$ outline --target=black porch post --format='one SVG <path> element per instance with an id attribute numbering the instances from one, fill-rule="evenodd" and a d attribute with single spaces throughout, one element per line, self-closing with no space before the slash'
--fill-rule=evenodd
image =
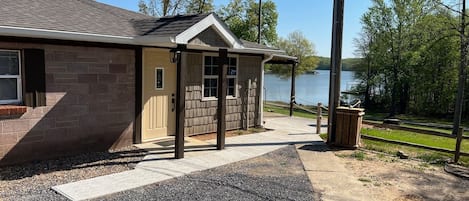
<path id="1" fill-rule="evenodd" d="M 336 113 L 336 109 L 339 105 L 340 91 L 341 67 L 342 47 L 343 16 L 344 8 L 344 0 L 334 0 L 333 15 L 332 37 L 331 60 L 330 85 L 329 94 L 329 102 L 328 109 L 329 107 L 328 122 L 328 138 L 327 142 L 330 144 L 334 144 L 336 135 L 335 131 L 337 123 Z"/>
<path id="2" fill-rule="evenodd" d="M 186 45 L 179 45 L 179 43 L 175 53 L 177 65 L 177 81 L 176 104 L 176 125 L 175 148 L 175 158 L 177 159 L 184 158 L 184 135 L 185 109 L 185 92 L 186 78 L 185 74 L 186 70 L 185 67 L 187 66 L 182 64 L 182 51 L 186 49 Z"/>
<path id="3" fill-rule="evenodd" d="M 218 80 L 218 91 L 217 120 L 217 149 L 220 150 L 224 149 L 225 145 L 225 140 L 226 124 L 225 120 L 226 112 L 226 104 L 227 82 L 227 78 L 226 80 L 227 72 L 227 67 L 228 59 L 227 54 L 227 49 L 220 49 L 219 51 Z"/>
<path id="4" fill-rule="evenodd" d="M 143 107 L 142 103 L 143 93 L 143 81 L 142 83 L 143 77 L 143 47 L 139 47 L 135 49 L 135 113 L 134 134 L 134 143 L 142 143 L 142 117 Z"/>
<path id="5" fill-rule="evenodd" d="M 295 102 L 295 86 L 296 70 L 297 62 L 294 62 L 292 66 L 291 81 L 291 91 L 290 104 L 289 113 L 290 117 L 293 116 L 293 110 Z"/>

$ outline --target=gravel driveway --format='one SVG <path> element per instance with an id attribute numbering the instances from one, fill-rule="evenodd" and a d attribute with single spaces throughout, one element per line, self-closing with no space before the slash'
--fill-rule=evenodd
<path id="1" fill-rule="evenodd" d="M 97 199 L 98 200 L 196 200 L 282 200 L 317 200 L 312 188 L 310 181 L 304 171 L 303 166 L 299 158 L 294 146 L 289 146 L 259 157 L 192 174 L 143 187 L 118 193 Z"/>
<path id="2" fill-rule="evenodd" d="M 33 162 L 21 165 L 5 167 L 0 167 L 0 201 L 15 200 L 67 200 L 66 198 L 55 193 L 50 187 L 57 185 L 81 180 L 109 174 L 120 172 L 132 169 L 133 164 L 139 163 L 146 153 L 133 147 L 128 147 L 117 151 L 109 152 L 93 152 L 70 157 L 66 157 L 58 159 L 37 162 Z"/>

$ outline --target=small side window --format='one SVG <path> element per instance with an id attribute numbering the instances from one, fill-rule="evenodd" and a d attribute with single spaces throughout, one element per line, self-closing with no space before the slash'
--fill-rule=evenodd
<path id="1" fill-rule="evenodd" d="M 11 50 L 0 50 L 0 104 L 8 104 L 21 102 L 21 96 L 22 92 L 21 81 L 20 55 L 19 51 Z"/>
<path id="2" fill-rule="evenodd" d="M 156 68 L 155 71 L 155 86 L 156 90 L 163 90 L 164 88 L 164 69 L 162 68 Z"/>

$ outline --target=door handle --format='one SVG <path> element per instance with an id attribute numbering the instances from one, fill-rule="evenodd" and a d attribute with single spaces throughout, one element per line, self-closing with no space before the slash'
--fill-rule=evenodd
<path id="1" fill-rule="evenodd" d="M 173 93 L 172 96 L 172 101 L 171 99 L 172 105 L 172 112 L 176 111 L 175 110 L 175 98 Z"/>

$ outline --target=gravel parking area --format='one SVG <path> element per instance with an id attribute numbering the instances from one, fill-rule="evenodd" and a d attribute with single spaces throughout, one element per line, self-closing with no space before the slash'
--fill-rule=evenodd
<path id="1" fill-rule="evenodd" d="M 316 200 L 317 195 L 313 193 L 312 187 L 297 153 L 294 146 L 289 146 L 259 157 L 235 163 L 173 179 L 139 188 L 114 194 L 97 199 L 98 200 L 203 200 L 309 200 Z"/>
<path id="2" fill-rule="evenodd" d="M 98 152 L 82 154 L 71 157 L 66 157 L 54 160 L 49 160 L 34 162 L 16 166 L 0 167 L 0 200 L 55 200 L 66 200 L 66 198 L 55 193 L 50 187 L 57 185 L 100 176 L 129 170 L 145 156 L 146 152 L 138 150 L 135 146 L 109 152 Z"/>

